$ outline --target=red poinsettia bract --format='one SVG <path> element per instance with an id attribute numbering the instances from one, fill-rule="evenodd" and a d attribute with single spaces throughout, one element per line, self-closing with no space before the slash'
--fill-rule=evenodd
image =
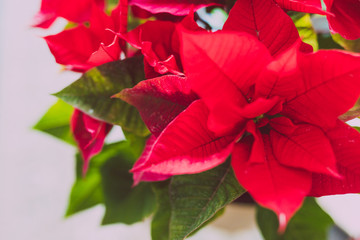
<path id="1" fill-rule="evenodd" d="M 159 76 L 167 73 L 171 73 L 181 75 L 183 70 L 181 65 L 180 54 L 180 41 L 176 29 L 179 25 L 187 29 L 195 31 L 201 31 L 205 29 L 200 28 L 194 20 L 194 14 L 190 14 L 178 23 L 167 21 L 149 21 L 139 26 L 133 30 L 125 34 L 121 34 L 121 37 L 134 47 L 141 50 L 144 56 L 145 72 L 146 77 L 149 78 Z"/>
<path id="2" fill-rule="evenodd" d="M 334 14 L 333 16 L 329 15 L 327 18 L 329 23 L 330 29 L 333 33 L 337 33 L 341 34 L 344 38 L 354 40 L 360 38 L 360 1 L 356 0 L 326 0 L 324 1 L 327 5 L 328 11 Z"/>
<path id="3" fill-rule="evenodd" d="M 111 129 L 112 125 L 106 123 L 95 119 L 80 111 L 75 109 L 72 115 L 71 122 L 71 129 L 73 133 L 75 139 L 77 143 L 83 159 L 84 160 L 83 169 L 83 174 L 85 174 L 88 168 L 90 158 L 100 152 L 103 146 L 105 137 Z"/>
<path id="4" fill-rule="evenodd" d="M 326 12 L 322 10 L 321 0 L 275 0 L 282 8 L 288 10 L 320 14 L 326 15 L 329 23 L 330 30 L 334 33 L 338 33 L 344 37 L 344 38 L 353 40 L 360 38 L 360 1 L 356 0 L 323 0 L 326 7 Z"/>
<path id="5" fill-rule="evenodd" d="M 78 0 L 74 1 L 70 0 L 42 0 L 40 10 L 35 16 L 32 25 L 33 27 L 48 28 L 58 17 L 62 17 L 70 21 L 77 23 L 82 23 L 90 19 L 91 11 L 91 7 L 93 3 L 94 3 L 103 9 L 104 7 L 104 0 Z"/>
<path id="6" fill-rule="evenodd" d="M 285 51 L 295 43 L 295 42 L 300 40 L 299 34 L 291 18 L 272 0 L 242 0 L 236 2 L 230 12 L 227 20 L 224 25 L 223 30 L 228 30 L 248 33 L 254 36 L 266 46 L 273 57 Z M 302 42 L 301 45 L 301 50 L 305 52 L 312 52 L 313 50 L 311 46 Z"/>
<path id="7" fill-rule="evenodd" d="M 74 71 L 84 72 L 91 68 L 110 61 L 118 60 L 120 56 L 121 50 L 118 37 L 112 32 L 107 29 L 117 32 L 121 24 L 119 20 L 120 17 L 119 8 L 114 9 L 111 16 L 106 15 L 105 12 L 94 4 L 93 3 L 90 21 L 90 27 L 82 25 L 63 31 L 55 35 L 47 36 L 45 38 L 50 50 L 54 56 L 57 63 L 65 65 L 68 68 Z"/>
<path id="8" fill-rule="evenodd" d="M 240 184 L 245 187 L 258 203 L 273 210 L 278 214 L 281 228 L 285 227 L 286 223 L 300 206 L 305 196 L 318 196 L 354 192 L 360 192 L 360 150 L 357 146 L 360 142 L 360 133 L 338 120 L 339 116 L 351 108 L 360 95 L 360 56 L 340 51 L 320 51 L 308 54 L 299 51 L 299 43 L 273 58 L 267 48 L 255 38 L 245 33 L 226 32 L 210 33 L 198 33 L 182 30 L 182 60 L 186 77 L 165 76 L 155 79 L 146 80 L 132 89 L 123 90 L 118 96 L 138 108 L 149 129 L 156 129 L 153 136 L 139 162 L 132 169 L 136 182 L 140 181 L 163 180 L 172 175 L 198 173 L 219 165 L 231 154 L 233 169 Z M 148 112 L 150 99 L 155 103 L 154 111 Z"/>

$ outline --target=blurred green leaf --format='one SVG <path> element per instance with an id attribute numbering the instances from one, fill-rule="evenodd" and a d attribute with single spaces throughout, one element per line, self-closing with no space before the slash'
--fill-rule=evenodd
<path id="1" fill-rule="evenodd" d="M 314 198 L 306 198 L 301 208 L 293 217 L 288 224 L 286 231 L 283 235 L 279 235 L 277 231 L 278 229 L 278 220 L 276 214 L 270 210 L 258 206 L 257 211 L 257 222 L 265 240 L 304 240 L 302 239 L 311 240 L 326 240 L 327 238 L 329 228 L 334 224 L 334 223 L 330 216 L 321 209 L 316 202 Z"/>
<path id="2" fill-rule="evenodd" d="M 330 34 L 317 34 L 318 41 L 319 47 L 319 49 L 342 49 L 342 47 L 335 42 L 332 38 Z"/>
<path id="3" fill-rule="evenodd" d="M 153 190 L 155 194 L 156 198 L 156 210 L 154 215 L 152 219 L 151 228 L 151 236 L 153 240 L 169 240 L 169 227 L 171 215 L 171 205 L 169 195 L 169 185 L 170 181 L 164 181 L 162 182 L 157 182 L 152 184 Z"/>
<path id="4" fill-rule="evenodd" d="M 40 131 L 47 133 L 68 143 L 74 145 L 76 145 L 71 132 L 70 127 L 70 121 L 73 110 L 73 107 L 61 100 L 58 100 L 45 114 L 36 124 L 33 128 Z"/>
<path id="5" fill-rule="evenodd" d="M 293 20 L 295 25 L 298 30 L 299 34 L 301 38 L 304 42 L 309 44 L 313 47 L 314 51 L 317 51 L 319 47 L 318 45 L 317 36 L 312 26 L 312 23 L 310 18 L 310 14 L 302 14 L 300 15 L 294 15 Z"/>
<path id="6" fill-rule="evenodd" d="M 106 0 L 106 5 L 108 6 L 108 10 L 112 10 L 114 7 L 118 5 L 119 1 L 120 0 Z"/>
<path id="7" fill-rule="evenodd" d="M 104 202 L 106 209 L 105 215 L 101 224 L 109 224 L 121 222 L 127 224 L 131 224 L 142 220 L 154 212 L 155 208 L 155 197 L 150 183 L 141 183 L 135 187 L 132 187 L 133 182 L 132 175 L 129 171 L 136 159 L 128 144 L 127 148 L 125 148 L 114 157 L 105 162 L 101 168 L 102 184 L 104 195 Z"/>
<path id="8" fill-rule="evenodd" d="M 213 169 L 199 174 L 189 175 L 174 176 L 171 181 L 170 188 L 170 200 L 172 208 L 169 229 L 169 238 L 172 240 L 184 239 L 197 229 L 203 224 L 210 219 L 221 209 L 243 194 L 245 191 L 239 184 L 234 175 L 231 166 L 230 161 L 226 161 L 225 163 Z"/>
<path id="9" fill-rule="evenodd" d="M 360 53 L 360 39 L 354 40 L 349 40 L 345 39 L 339 34 L 335 34 L 333 35 L 332 36 L 333 40 L 341 46 L 346 50 L 354 52 L 356 52 Z"/>
<path id="10" fill-rule="evenodd" d="M 92 207 L 103 202 L 103 195 L 101 185 L 101 176 L 99 172 L 89 170 L 86 177 L 78 179 L 74 184 L 71 191 L 70 198 L 68 206 L 66 213 L 66 217 L 70 216 L 74 214 Z"/>
<path id="11" fill-rule="evenodd" d="M 54 95 L 89 115 L 106 122 L 120 126 L 127 131 L 132 132 L 138 135 L 145 136 L 149 134 L 149 132 L 142 120 L 136 108 L 117 98 L 110 98 L 115 94 L 119 92 L 123 89 L 132 87 L 145 78 L 143 70 L 143 57 L 134 57 L 119 61 L 110 62 L 97 67 L 93 68 L 88 71 L 78 80 Z"/>
<path id="12" fill-rule="evenodd" d="M 72 188 L 66 213 L 66 217 L 70 216 L 74 214 L 92 207 L 96 205 L 104 202 L 103 198 L 102 179 L 100 172 L 100 167 L 108 160 L 115 157 L 120 154 L 124 149 L 128 149 L 128 143 L 124 141 L 116 143 L 113 144 L 105 145 L 101 153 L 93 157 L 90 162 L 89 168 L 85 176 L 82 176 L 82 166 L 83 162 L 80 154 L 76 154 L 76 180 Z"/>
<path id="13" fill-rule="evenodd" d="M 124 135 L 127 141 L 129 142 L 130 148 L 134 153 L 137 158 L 141 155 L 145 146 L 148 136 L 145 137 L 139 136 L 130 132 L 123 130 Z"/>

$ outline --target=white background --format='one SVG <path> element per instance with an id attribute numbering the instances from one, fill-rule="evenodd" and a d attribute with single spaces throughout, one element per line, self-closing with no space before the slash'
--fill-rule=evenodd
<path id="1" fill-rule="evenodd" d="M 149 221 L 131 226 L 127 226 L 119 224 L 103 227 L 99 227 L 104 209 L 97 207 L 65 220 L 63 216 L 66 208 L 68 196 L 74 177 L 74 162 L 73 157 L 75 150 L 71 147 L 47 135 L 30 130 L 42 114 L 57 100 L 49 94 L 58 91 L 76 79 L 79 75 L 68 72 L 61 72 L 60 67 L 56 64 L 45 43 L 40 37 L 50 33 L 29 27 L 32 17 L 40 7 L 40 0 L 13 1 L 9 0 L 1 0 L 0 5 L 0 182 L 0 240 L 77 240 L 84 239 L 88 240 L 107 239 L 150 240 L 150 230 Z M 197 234 L 193 239 L 228 239 L 261 239 L 255 229 L 253 208 L 235 208 L 228 210 L 226 216 Z M 327 204 L 334 216 L 338 215 L 339 222 L 346 222 L 343 226 L 355 235 L 360 236 L 359 218 L 360 214 L 360 199 L 349 199 L 354 203 L 345 203 L 342 196 L 340 202 L 346 208 L 339 211 L 336 198 Z M 330 207 L 333 203 L 337 207 Z"/>

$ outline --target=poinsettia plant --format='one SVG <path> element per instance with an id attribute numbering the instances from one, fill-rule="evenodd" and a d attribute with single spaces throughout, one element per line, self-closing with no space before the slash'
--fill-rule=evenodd
<path id="1" fill-rule="evenodd" d="M 326 239 L 328 228 L 334 224 L 330 217 L 319 207 L 313 197 L 360 192 L 360 132 L 345 122 L 359 116 L 360 78 L 360 33 L 360 2 L 356 0 L 118 0 L 42 0 L 40 11 L 35 16 L 33 26 L 47 29 L 59 16 L 70 22 L 60 33 L 43 37 L 56 61 L 70 71 L 82 72 L 82 77 L 54 95 L 60 99 L 34 127 L 76 146 L 79 151 L 77 157 L 77 177 L 72 190 L 66 215 L 69 216 L 99 204 L 105 205 L 106 209 L 102 224 L 119 223 L 132 224 L 152 215 L 152 239 L 183 239 L 221 214 L 226 206 L 245 194 L 250 194 L 258 208 L 258 223 L 265 239 L 294 239 L 295 233 L 297 238 Z M 120 126 L 126 139 L 111 143 L 105 143 L 106 135 Z M 311 20 L 320 16 L 327 20 L 330 32 L 315 31 L 318 27 Z M 299 233 L 299 228 L 308 230 Z"/>

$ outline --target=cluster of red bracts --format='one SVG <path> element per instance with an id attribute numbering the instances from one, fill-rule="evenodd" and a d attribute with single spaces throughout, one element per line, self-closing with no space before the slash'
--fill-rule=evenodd
<path id="1" fill-rule="evenodd" d="M 129 0 L 130 6 L 140 8 L 148 15 L 166 13 L 174 15 L 178 21 L 149 21 L 129 32 L 124 32 L 124 11 L 127 7 L 127 1 L 120 1 L 109 17 L 104 11 L 104 0 L 43 0 L 41 10 L 37 15 L 35 26 L 46 28 L 59 16 L 76 23 L 75 27 L 45 38 L 57 62 L 71 70 L 85 72 L 90 68 L 111 61 L 120 59 L 121 53 L 128 58 L 132 55 L 123 48 L 125 40 L 144 55 L 146 79 L 131 89 L 126 89 L 115 96 L 137 107 L 142 117 L 152 134 L 140 158 L 132 169 L 135 182 L 164 180 L 174 175 L 199 173 L 221 164 L 230 156 L 234 172 L 239 182 L 258 203 L 275 211 L 279 216 L 281 227 L 285 227 L 286 223 L 300 206 L 305 196 L 318 196 L 360 192 L 360 133 L 337 119 L 354 105 L 360 94 L 360 55 L 337 50 L 312 52 L 312 46 L 302 42 L 294 23 L 285 11 L 290 10 L 326 15 L 331 31 L 349 39 L 360 39 L 360 2 L 356 0 L 324 0 L 326 11 L 322 8 L 320 0 L 237 0 L 222 30 L 212 34 L 199 27 L 194 20 L 193 11 L 206 6 L 223 4 L 221 0 Z M 85 161 L 85 170 L 91 156 L 100 152 L 106 135 L 111 130 L 111 125 L 92 118 L 75 109 L 71 123 L 73 132 Z"/>

